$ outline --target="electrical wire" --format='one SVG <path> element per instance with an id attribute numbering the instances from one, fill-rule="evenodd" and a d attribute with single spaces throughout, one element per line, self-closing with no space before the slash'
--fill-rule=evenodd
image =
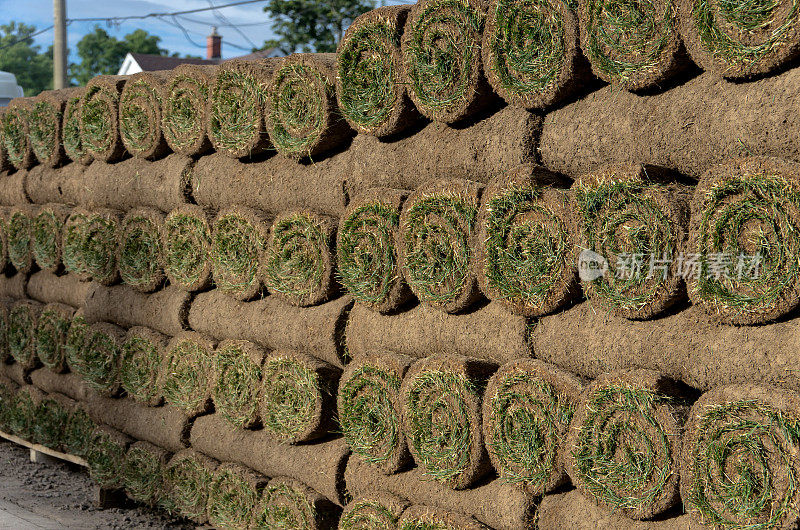
<path id="1" fill-rule="evenodd" d="M 265 2 L 269 0 L 241 0 L 243 1 L 234 2 L 217 6 L 180 11 L 159 13 L 150 13 L 143 15 L 138 15 L 111 17 L 91 17 L 67 19 L 68 22 L 90 22 L 92 21 L 99 22 L 106 21 L 104 22 L 114 23 L 118 21 L 140 19 L 167 17 L 209 11 L 242 5 Z"/>
<path id="2" fill-rule="evenodd" d="M 8 48 L 17 44 L 31 39 L 54 28 L 54 24 L 41 30 L 35 32 L 25 37 L 16 40 L 10 43 L 0 46 L 0 50 Z"/>

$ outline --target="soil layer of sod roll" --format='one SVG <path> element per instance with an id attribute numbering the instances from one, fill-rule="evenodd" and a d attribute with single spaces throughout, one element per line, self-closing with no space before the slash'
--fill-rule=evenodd
<path id="1" fill-rule="evenodd" d="M 526 316 L 540 316 L 564 307 L 579 296 L 577 271 L 574 258 L 574 244 L 573 215 L 568 194 L 559 188 L 565 184 L 563 179 L 536 165 L 524 165 L 510 171 L 507 175 L 493 179 L 484 191 L 478 219 L 475 268 L 479 284 L 484 294 L 513 313 Z"/>
<path id="2" fill-rule="evenodd" d="M 336 148 L 352 135 L 352 131 L 340 114 L 336 101 L 336 53 L 302 53 L 291 55 L 282 61 L 273 74 L 267 94 L 265 124 L 271 141 L 276 150 L 285 156 L 295 159 L 311 158 Z"/>
<path id="3" fill-rule="evenodd" d="M 6 378 L 21 386 L 31 384 L 31 373 L 25 371 L 19 363 L 13 362 L 9 364 L 4 363 L 0 364 L 0 373 Z"/>
<path id="4" fill-rule="evenodd" d="M 338 46 L 336 86 L 338 106 L 342 114 L 353 129 L 360 133 L 383 137 L 401 132 L 418 120 L 419 115 L 409 98 L 405 81 L 401 48 L 401 38 L 411 7 L 406 5 L 379 7 L 357 17 L 349 27 Z"/>
<path id="5" fill-rule="evenodd" d="M 4 227 L 6 235 L 8 248 L 8 258 L 11 265 L 20 273 L 27 274 L 35 267 L 32 250 L 32 243 L 33 233 L 32 229 L 33 221 L 37 211 L 32 207 L 28 205 L 19 205 L 9 209 L 8 216 Z"/>
<path id="6" fill-rule="evenodd" d="M 693 303 L 703 308 L 718 321 L 740 325 L 764 323 L 786 315 L 800 305 L 800 237 L 797 232 L 800 225 L 800 164 L 777 159 L 753 157 L 731 161 L 711 168 L 700 181 L 693 198 L 689 252 L 697 254 L 697 269 L 688 280 L 688 290 Z"/>
<path id="7" fill-rule="evenodd" d="M 800 161 L 800 140 L 787 132 L 797 121 L 796 113 L 790 110 L 793 100 L 790 96 L 800 84 L 800 69 L 792 69 L 780 75 L 748 83 L 730 83 L 707 72 L 660 94 L 644 97 L 606 86 L 580 100 L 550 113 L 545 117 L 541 141 L 541 162 L 552 171 L 578 176 L 608 163 L 641 163 L 662 166 L 699 179 L 710 166 L 733 158 L 753 155 L 774 156 Z"/>
<path id="8" fill-rule="evenodd" d="M 30 300 L 17 300 L 9 308 L 7 335 L 9 354 L 27 372 L 39 366 L 40 362 L 37 356 L 36 340 L 37 336 L 36 331 L 40 315 L 44 306 L 38 302 Z"/>
<path id="9" fill-rule="evenodd" d="M 250 528 L 259 529 L 284 528 L 301 528 L 311 530 L 331 530 L 338 527 L 339 517 L 341 508 L 322 495 L 301 482 L 290 478 L 278 477 L 270 480 L 267 486 L 262 492 L 255 508 Z"/>
<path id="10" fill-rule="evenodd" d="M 483 74 L 480 48 L 488 4 L 482 0 L 425 0 L 414 5 L 408 17 L 402 39 L 402 49 L 406 81 L 411 99 L 422 114 L 435 121 L 450 123 L 458 121 L 484 108 L 492 99 L 492 92 Z"/>
<path id="11" fill-rule="evenodd" d="M 681 494 L 688 511 L 696 522 L 719 528 L 790 528 L 797 524 L 800 495 L 798 491 L 800 428 L 800 398 L 798 394 L 775 387 L 746 384 L 717 387 L 703 396 L 693 405 L 684 440 L 681 471 Z"/>
<path id="12" fill-rule="evenodd" d="M 398 522 L 398 530 L 422 530 L 430 528 L 436 528 L 466 530 L 489 530 L 489 528 L 470 516 L 461 513 L 449 512 L 440 508 L 423 505 L 413 505 L 404 511 Z"/>
<path id="13" fill-rule="evenodd" d="M 86 330 L 82 348 L 78 349 L 73 356 L 68 357 L 69 366 L 75 372 L 84 378 L 88 387 L 101 395 L 111 397 L 117 396 L 120 392 L 120 360 L 121 348 L 125 340 L 125 330 L 115 325 L 105 322 L 91 323 Z"/>
<path id="14" fill-rule="evenodd" d="M 258 411 L 265 430 L 268 434 L 283 442 L 290 443 L 304 442 L 324 437 L 335 429 L 335 419 L 336 395 L 341 369 L 309 355 L 295 352 L 279 352 L 272 352 L 264 361 L 259 391 Z"/>
<path id="15" fill-rule="evenodd" d="M 84 402 L 89 394 L 86 384 L 82 377 L 75 373 L 56 373 L 45 367 L 36 370 L 30 374 L 30 379 L 32 384 L 43 391 L 49 394 L 62 394 L 76 401 Z"/>
<path id="16" fill-rule="evenodd" d="M 80 134 L 82 147 L 96 160 L 106 162 L 115 162 L 121 160 L 126 152 L 120 136 L 119 117 L 119 106 L 120 96 L 128 76 L 108 75 L 101 75 L 93 78 L 87 85 L 80 104 Z"/>
<path id="17" fill-rule="evenodd" d="M 191 433 L 191 444 L 194 449 L 220 461 L 238 462 L 268 476 L 286 476 L 299 480 L 341 506 L 345 498 L 344 470 L 350 451 L 346 443 L 340 438 L 318 443 L 290 445 L 277 441 L 263 430 L 232 429 L 229 423 L 218 414 L 200 416 L 195 420 Z"/>
<path id="18" fill-rule="evenodd" d="M 69 159 L 79 164 L 88 165 L 94 159 L 85 148 L 81 136 L 81 130 L 80 105 L 86 91 L 86 87 L 76 87 L 74 91 L 70 93 L 63 108 L 61 128 L 61 139 L 64 152 Z"/>
<path id="19" fill-rule="evenodd" d="M 264 349 L 251 342 L 243 340 L 225 340 L 218 345 L 214 358 L 214 385 L 212 391 L 215 411 L 222 416 L 236 428 L 252 428 L 260 425 L 259 401 L 262 373 L 262 366 L 266 353 Z"/>
<path id="20" fill-rule="evenodd" d="M 148 442 L 137 441 L 128 448 L 125 458 L 122 471 L 125 492 L 130 499 L 136 502 L 151 506 L 156 505 L 161 499 L 164 493 L 163 475 L 171 454 L 165 450 Z"/>
<path id="21" fill-rule="evenodd" d="M 190 416 L 195 416 L 208 411 L 211 406 L 211 399 L 214 380 L 214 363 L 216 342 L 208 337 L 196 332 L 183 332 L 172 339 L 167 346 L 164 356 L 164 368 L 162 373 L 161 386 L 166 403 L 180 409 Z"/>
<path id="22" fill-rule="evenodd" d="M 417 358 L 423 358 L 435 353 L 453 353 L 487 360 L 499 364 L 515 359 L 532 357 L 531 352 L 527 344 L 527 334 L 529 326 L 525 318 L 510 314 L 497 303 L 488 303 L 464 315 L 450 315 L 422 304 L 393 315 L 381 315 L 359 304 L 355 305 L 349 315 L 345 337 L 348 354 L 353 358 L 358 359 L 376 352 L 391 352 Z"/>
<path id="23" fill-rule="evenodd" d="M 213 214 L 199 205 L 184 205 L 172 210 L 165 218 L 162 236 L 162 251 L 164 272 L 171 285 L 190 292 L 204 289 L 211 285 L 213 263 L 211 258 Z"/>
<path id="24" fill-rule="evenodd" d="M 199 524 L 207 522 L 207 510 L 209 490 L 214 472 L 219 465 L 217 461 L 192 449 L 184 449 L 174 454 L 168 463 L 164 471 L 164 497 L 160 503 L 168 512 L 174 515 L 179 515 Z"/>
<path id="25" fill-rule="evenodd" d="M 308 210 L 285 212 L 276 217 L 269 231 L 269 240 L 263 253 L 261 268 L 264 284 L 270 293 L 277 296 L 289 304 L 303 307 L 321 304 L 339 292 L 339 287 L 334 277 L 336 265 L 335 254 L 336 231 L 337 223 L 334 219 L 316 214 Z"/>
<path id="26" fill-rule="evenodd" d="M 163 285 L 165 278 L 163 267 L 162 232 L 163 232 L 164 214 L 158 210 L 150 208 L 136 208 L 128 212 L 125 216 L 120 227 L 118 253 L 117 257 L 121 281 L 139 291 L 151 292 Z"/>
<path id="27" fill-rule="evenodd" d="M 686 297 L 682 269 L 688 226 L 688 210 L 691 188 L 678 182 L 669 173 L 657 168 L 633 165 L 629 166 L 609 166 L 585 175 L 575 181 L 571 189 L 573 196 L 577 229 L 574 262 L 581 262 L 587 254 L 584 249 L 592 252 L 606 260 L 606 269 L 600 277 L 582 280 L 583 290 L 589 301 L 614 314 L 636 320 L 648 319 L 658 315 Z"/>
<path id="28" fill-rule="evenodd" d="M 218 289 L 238 300 L 247 300 L 255 297 L 261 292 L 262 282 L 259 272 L 261 257 L 266 247 L 269 234 L 269 222 L 264 213 L 250 208 L 233 206 L 219 212 L 213 223 L 211 254 L 214 282 Z"/>
<path id="29" fill-rule="evenodd" d="M 38 162 L 30 145 L 29 116 L 34 104 L 34 98 L 14 98 L 8 105 L 6 109 L 0 117 L 0 128 L 2 132 L 1 138 L 4 144 L 6 155 L 12 166 L 18 170 L 31 168 Z"/>
<path id="30" fill-rule="evenodd" d="M 26 298 L 26 288 L 28 281 L 27 275 L 19 273 L 17 273 L 11 276 L 0 275 L 0 297 L 16 299 Z"/>
<path id="31" fill-rule="evenodd" d="M 581 89 L 581 84 L 588 80 L 588 65 L 579 47 L 579 24 L 571 3 L 547 0 L 493 0 L 489 6 L 482 46 L 482 56 L 484 72 L 495 91 L 509 104 L 530 110 L 547 108 L 561 102 Z"/>
<path id="32" fill-rule="evenodd" d="M 35 334 L 35 342 L 36 356 L 45 367 L 56 373 L 61 373 L 67 371 L 67 362 L 65 348 L 67 337 L 75 311 L 73 307 L 58 303 L 49 303 L 43 307 L 38 319 Z"/>
<path id="33" fill-rule="evenodd" d="M 82 282 L 76 275 L 68 274 L 58 276 L 48 271 L 40 271 L 30 276 L 27 286 L 27 296 L 33 299 L 46 304 L 53 303 L 58 303 L 74 307 L 79 307 L 83 305 L 91 285 L 89 282 Z"/>
<path id="34" fill-rule="evenodd" d="M 268 478 L 242 465 L 231 463 L 223 463 L 215 470 L 209 487 L 207 513 L 209 523 L 215 528 L 248 528 L 252 518 L 261 493 L 267 486 Z"/>
<path id="35" fill-rule="evenodd" d="M 792 61 L 800 55 L 800 12 L 796 3 L 791 1 L 764 2 L 760 1 L 744 6 L 738 6 L 716 1 L 704 2 L 689 0 L 677 0 L 681 22 L 681 30 L 686 46 L 694 60 L 705 70 L 730 79 L 743 80 L 765 75 L 791 67 Z"/>
<path id="36" fill-rule="evenodd" d="M 653 370 L 632 369 L 603 374 L 589 385 L 577 405 L 565 443 L 565 467 L 577 489 L 599 506 L 633 519 L 649 519 L 674 507 L 680 500 L 678 489 L 680 448 L 682 431 L 688 408 L 675 381 Z"/>
<path id="37" fill-rule="evenodd" d="M 403 276 L 413 292 L 421 302 L 449 313 L 462 311 L 481 298 L 474 271 L 474 248 L 479 201 L 482 188 L 478 183 L 460 179 L 441 179 L 419 187 L 406 201 L 401 215 L 397 243 Z"/>
<path id="38" fill-rule="evenodd" d="M 109 285 L 117 281 L 119 277 L 116 255 L 119 229 L 122 218 L 121 213 L 115 210 L 105 209 L 88 210 L 81 208 L 74 208 L 67 219 L 62 236 L 62 260 L 66 270 L 85 280 L 90 279 L 104 285 Z"/>
<path id="39" fill-rule="evenodd" d="M 229 61 L 220 66 L 214 79 L 210 84 L 207 133 L 212 144 L 217 151 L 234 158 L 251 157 L 265 152 L 271 145 L 265 127 L 265 105 L 269 83 L 279 60 L 275 59 L 262 59 L 254 61 Z"/>
<path id="40" fill-rule="evenodd" d="M 63 135 L 63 118 L 66 105 L 71 98 L 77 96 L 81 89 L 76 87 L 59 90 L 53 90 L 42 92 L 36 99 L 30 112 L 28 122 L 30 143 L 34 154 L 41 164 L 50 167 L 56 167 L 64 164 L 69 160 L 64 148 Z"/>
<path id="41" fill-rule="evenodd" d="M 345 506 L 340 518 L 339 525 L 340 530 L 349 530 L 396 529 L 398 521 L 403 512 L 411 503 L 397 496 L 385 492 L 375 491 L 368 494 L 358 496 Z"/>
<path id="42" fill-rule="evenodd" d="M 33 258 L 40 269 L 53 273 L 59 272 L 62 267 L 63 235 L 65 223 L 71 212 L 70 208 L 64 205 L 51 203 L 37 208 L 31 222 L 31 246 Z"/>
<path id="43" fill-rule="evenodd" d="M 169 340 L 167 336 L 146 327 L 136 326 L 128 330 L 125 341 L 121 346 L 120 359 L 120 381 L 122 387 L 130 398 L 139 403 L 152 406 L 159 406 L 163 401 L 161 390 L 161 377 L 164 353 L 166 347 Z"/>
<path id="44" fill-rule="evenodd" d="M 490 472 L 491 466 L 484 445 L 483 432 L 481 426 L 481 398 L 483 387 L 496 366 L 490 363 L 452 354 L 438 354 L 419 361 L 412 365 L 405 377 L 401 389 L 401 402 L 403 418 L 403 426 L 411 454 L 427 476 L 453 489 L 464 489 L 474 484 Z"/>
<path id="45" fill-rule="evenodd" d="M 26 175 L 22 182 L 23 187 L 21 193 L 13 188 L 18 184 L 13 184 L 11 190 L 5 189 L 0 195 L 4 201 L 6 195 L 14 194 L 18 195 L 16 203 L 27 202 L 26 196 L 34 204 L 43 204 L 54 203 L 68 205 L 77 205 L 84 200 L 88 188 L 83 178 L 86 167 L 80 164 L 68 164 L 58 168 L 53 168 L 43 165 L 36 166 L 27 172 L 21 172 L 8 176 L 6 181 L 7 185 L 11 185 L 14 179 Z"/>
<path id="46" fill-rule="evenodd" d="M 86 297 L 84 308 L 87 321 L 93 322 L 105 320 L 126 328 L 137 326 L 145 326 L 170 336 L 175 336 L 185 329 L 191 296 L 186 292 L 173 287 L 168 287 L 152 294 L 142 293 L 127 286 L 108 287 L 96 284 L 92 284 Z"/>
<path id="47" fill-rule="evenodd" d="M 505 364 L 490 379 L 483 397 L 483 425 L 485 441 L 490 458 L 502 481 L 517 485 L 532 496 L 540 496 L 554 490 L 568 481 L 563 465 L 563 455 L 564 441 L 583 388 L 583 382 L 571 374 L 535 359 L 526 359 Z"/>
<path id="48" fill-rule="evenodd" d="M 399 225 L 401 206 L 408 195 L 407 191 L 384 188 L 374 188 L 360 194 L 352 200 L 340 221 L 337 233 L 337 278 L 345 290 L 359 303 L 381 313 L 393 312 L 411 298 L 411 291 L 402 278 L 397 252 L 396 242 Z"/>
<path id="49" fill-rule="evenodd" d="M 184 64 L 177 67 L 171 71 L 165 86 L 161 104 L 162 133 L 168 145 L 174 152 L 189 156 L 203 155 L 211 149 L 211 143 L 207 135 L 206 128 L 208 121 L 208 97 L 211 84 L 216 76 L 218 68 L 216 65 L 196 65 Z"/>
<path id="50" fill-rule="evenodd" d="M 29 203 L 30 201 L 26 191 L 28 178 L 30 171 L 25 170 L 21 170 L 2 177 L 4 186 L 0 188 L 0 204 L 11 207 Z M 34 169 L 38 168 L 37 165 Z"/>
<path id="51" fill-rule="evenodd" d="M 170 71 L 153 71 L 151 72 L 141 72 L 131 75 L 126 82 L 119 99 L 119 126 L 121 139 L 128 152 L 135 157 L 150 160 L 158 159 L 170 151 L 162 131 L 162 107 L 165 87 Z"/>
<path id="52" fill-rule="evenodd" d="M 90 476 L 99 487 L 107 489 L 118 489 L 124 487 L 123 474 L 126 451 L 134 442 L 130 437 L 108 426 L 99 425 L 93 433 L 86 456 Z"/>
<path id="53" fill-rule="evenodd" d="M 400 394 L 402 380 L 412 362 L 410 358 L 400 355 L 385 353 L 366 356 L 350 362 L 345 369 L 338 388 L 337 407 L 340 429 L 355 456 L 385 474 L 392 474 L 408 466 L 412 462 L 402 424 L 402 412 Z"/>
<path id="54" fill-rule="evenodd" d="M 308 353 L 336 366 L 342 366 L 346 355 L 344 347 L 344 328 L 353 302 L 347 297 L 341 297 L 321 305 L 308 308 L 300 308 L 288 305 L 274 297 L 270 296 L 256 301 L 242 302 L 235 300 L 218 290 L 198 294 L 193 300 L 189 312 L 188 321 L 190 328 L 220 339 L 244 339 L 257 343 L 271 350 L 294 351 Z M 238 322 L 237 328 L 231 327 L 231 322 Z"/>
<path id="55" fill-rule="evenodd" d="M 137 206 L 153 208 L 167 212 L 188 202 L 190 182 L 193 174 L 194 160 L 181 155 L 172 155 L 158 161 L 147 161 L 136 158 L 130 159 L 114 164 L 96 163 L 91 165 L 84 174 L 85 187 L 81 200 L 87 206 L 95 207 L 114 208 L 125 211 Z"/>

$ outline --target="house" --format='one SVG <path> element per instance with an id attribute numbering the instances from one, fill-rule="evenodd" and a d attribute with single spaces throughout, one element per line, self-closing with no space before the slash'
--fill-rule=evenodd
<path id="1" fill-rule="evenodd" d="M 7 106 L 11 99 L 23 96 L 23 89 L 17 84 L 15 75 L 8 72 L 0 71 L 0 107 L 4 107 Z"/>
<path id="2" fill-rule="evenodd" d="M 211 34 L 207 38 L 207 48 L 206 59 L 194 58 L 182 58 L 147 54 L 127 53 L 118 72 L 118 75 L 129 75 L 145 71 L 171 70 L 181 64 L 218 64 L 232 59 L 247 60 L 255 60 L 274 57 L 279 57 L 284 55 L 279 48 L 271 48 L 258 51 L 238 57 L 223 60 L 221 56 L 222 38 L 217 32 L 218 28 L 214 27 Z"/>

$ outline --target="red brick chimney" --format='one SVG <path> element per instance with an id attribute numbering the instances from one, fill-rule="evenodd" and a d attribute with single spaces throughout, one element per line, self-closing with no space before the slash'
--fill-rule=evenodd
<path id="1" fill-rule="evenodd" d="M 212 32 L 207 38 L 207 60 L 217 60 L 221 59 L 221 52 L 222 38 L 217 32 L 217 27 L 213 27 Z"/>

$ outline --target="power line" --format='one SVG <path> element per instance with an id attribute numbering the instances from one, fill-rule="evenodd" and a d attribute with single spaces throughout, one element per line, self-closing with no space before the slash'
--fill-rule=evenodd
<path id="1" fill-rule="evenodd" d="M 222 5 L 174 12 L 150 13 L 143 15 L 137 15 L 113 17 L 96 17 L 76 18 L 68 19 L 68 22 L 89 22 L 94 21 L 99 22 L 104 21 L 112 23 L 125 20 L 168 17 L 187 14 L 209 11 L 231 7 L 242 5 L 266 2 L 267 0 L 241 0 L 243 1 L 234 2 Z"/>
<path id="2" fill-rule="evenodd" d="M 223 23 L 230 23 L 228 19 L 221 13 L 217 13 L 217 9 L 212 0 L 207 0 L 209 5 L 214 8 L 213 13 L 218 20 Z M 256 44 L 243 32 L 235 25 L 231 27 L 238 33 L 250 44 L 252 48 L 257 48 Z"/>
<path id="3" fill-rule="evenodd" d="M 46 32 L 54 28 L 54 24 L 43 29 L 33 33 L 27 36 L 16 40 L 12 42 L 2 46 L 0 49 L 1 50 L 8 48 L 17 44 L 25 41 L 30 40 L 34 37 Z"/>

